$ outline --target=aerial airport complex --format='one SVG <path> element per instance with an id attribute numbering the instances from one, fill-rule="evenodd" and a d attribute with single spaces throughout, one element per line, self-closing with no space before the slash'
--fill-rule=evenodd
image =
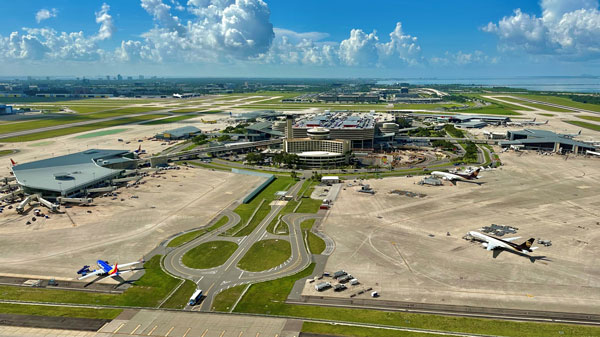
<path id="1" fill-rule="evenodd" d="M 597 265 L 600 233 L 599 183 L 600 173 L 600 105 L 576 102 L 569 95 L 473 87 L 364 84 L 370 89 L 357 92 L 354 85 L 334 85 L 319 92 L 307 85 L 301 92 L 274 84 L 249 90 L 247 83 L 204 87 L 192 92 L 149 93 L 125 97 L 117 93 L 91 97 L 53 97 L 41 92 L 25 100 L 22 93 L 5 94 L 0 115 L 0 224 L 0 305 L 7 305 L 0 326 L 30 327 L 32 334 L 64 329 L 100 336 L 320 336 L 336 332 L 316 329 L 339 324 L 358 329 L 389 329 L 390 333 L 462 333 L 466 335 L 518 335 L 519 331 L 534 330 L 543 335 L 600 335 L 600 270 Z M 16 310 L 33 303 L 38 304 L 30 313 Z M 46 317 L 31 325 L 30 315 Z M 490 330 L 508 324 L 513 331 Z M 60 325 L 51 316 L 64 316 Z M 80 313 L 67 313 L 74 306 Z"/>

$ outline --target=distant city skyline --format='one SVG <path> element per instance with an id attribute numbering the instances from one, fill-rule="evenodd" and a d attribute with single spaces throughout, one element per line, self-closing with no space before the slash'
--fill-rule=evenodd
<path id="1" fill-rule="evenodd" d="M 33 0 L 25 2 L 0 2 L 2 25 L 0 29 L 0 77 L 21 76 L 116 76 L 119 72 L 124 76 L 217 77 L 435 78 L 476 78 L 487 77 L 600 75 L 600 15 L 598 0 L 486 1 L 469 0 L 453 2 L 427 1 L 330 1 L 194 0 L 88 1 L 76 2 L 64 0 L 48 1 Z"/>

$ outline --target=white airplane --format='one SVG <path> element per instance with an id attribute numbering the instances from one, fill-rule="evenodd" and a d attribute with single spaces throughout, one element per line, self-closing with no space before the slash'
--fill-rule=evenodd
<path id="1" fill-rule="evenodd" d="M 489 251 L 494 250 L 494 259 L 499 254 L 501 250 L 511 250 L 515 251 L 519 253 L 528 254 L 532 252 L 539 247 L 532 247 L 533 242 L 534 244 L 535 239 L 531 238 L 521 244 L 516 244 L 511 242 L 518 239 L 521 237 L 516 237 L 504 239 L 497 238 L 489 235 L 484 234 L 474 231 L 470 231 L 468 234 L 474 238 L 483 241 L 482 246 L 486 248 Z"/>
<path id="2" fill-rule="evenodd" d="M 519 126 L 538 125 L 543 125 L 548 124 L 548 120 L 547 120 L 544 122 L 536 122 L 536 118 L 532 119 L 534 120 L 529 121 L 525 121 L 509 122 L 506 123 L 507 126 Z"/>
<path id="3" fill-rule="evenodd" d="M 566 138 L 570 138 L 571 139 L 576 137 L 580 135 L 581 135 L 582 130 L 580 129 L 578 133 L 574 134 L 558 134 Z"/>
<path id="4" fill-rule="evenodd" d="M 80 269 L 77 274 L 83 275 L 77 279 L 82 280 L 94 276 L 117 278 L 121 273 L 136 271 L 132 269 L 122 271 L 118 268 L 128 267 L 144 262 L 140 261 L 129 263 L 123 264 L 119 266 L 117 262 L 113 267 L 107 261 L 101 260 L 97 260 L 97 264 L 99 269 L 91 271 L 87 265 Z"/>
<path id="5" fill-rule="evenodd" d="M 596 152 L 588 150 L 586 151 L 586 155 L 599 156 L 600 156 L 600 152 Z"/>
<path id="6" fill-rule="evenodd" d="M 478 179 L 478 175 L 481 169 L 481 167 L 475 170 L 470 172 L 456 173 L 443 172 L 439 171 L 435 171 L 431 172 L 431 175 L 451 182 L 451 183 L 456 184 L 456 181 L 467 181 L 475 179 Z"/>

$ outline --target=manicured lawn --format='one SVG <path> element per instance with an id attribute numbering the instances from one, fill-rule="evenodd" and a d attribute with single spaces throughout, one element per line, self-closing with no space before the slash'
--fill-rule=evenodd
<path id="1" fill-rule="evenodd" d="M 229 257 L 237 250 L 238 246 L 236 243 L 228 241 L 210 241 L 197 246 L 187 252 L 182 258 L 182 263 L 190 268 L 201 269 L 207 269 L 219 266 L 226 262 Z"/>
<path id="2" fill-rule="evenodd" d="M 241 221 L 235 226 L 228 231 L 229 236 L 235 233 L 247 224 L 254 211 L 264 198 L 263 209 L 258 211 L 256 216 L 253 219 L 250 225 L 237 235 L 245 235 L 244 233 L 251 231 L 260 223 L 265 215 L 269 213 L 270 209 L 269 205 L 275 198 L 275 192 L 289 189 L 295 181 L 290 177 L 282 176 L 278 176 L 275 180 L 270 183 L 267 187 L 247 204 L 240 204 L 234 211 L 241 217 Z"/>
<path id="3" fill-rule="evenodd" d="M 0 157 L 12 154 L 15 151 L 13 150 L 0 150 Z"/>
<path id="4" fill-rule="evenodd" d="M 482 107 L 484 108 L 480 108 L 470 109 L 460 110 L 460 113 L 478 114 L 493 115 L 506 115 L 510 116 L 521 115 L 520 113 L 501 107 Z"/>
<path id="5" fill-rule="evenodd" d="M 93 293 L 74 291 L 55 289 L 49 289 L 7 286 L 0 286 L 0 293 L 3 299 L 18 300 L 38 302 L 72 303 L 87 304 L 95 304 L 131 306 L 156 307 L 180 281 L 163 272 L 160 263 L 161 256 L 157 255 L 144 264 L 145 270 L 144 276 L 131 287 L 122 294 L 111 294 Z"/>
<path id="6" fill-rule="evenodd" d="M 222 216 L 216 223 L 210 227 L 201 229 L 183 234 L 172 239 L 167 245 L 169 247 L 176 247 L 193 240 L 203 235 L 208 232 L 212 231 L 226 224 L 230 219 L 226 216 Z"/>
<path id="7" fill-rule="evenodd" d="M 161 307 L 162 308 L 183 309 L 186 305 L 188 303 L 189 299 L 196 289 L 197 287 L 195 283 L 189 280 L 185 280 L 184 283 Z"/>
<path id="8" fill-rule="evenodd" d="M 212 310 L 214 311 L 229 312 L 244 290 L 248 285 L 243 285 L 235 286 L 223 291 L 216 296 L 213 301 L 213 305 Z"/>
<path id="9" fill-rule="evenodd" d="M 600 131 L 600 125 L 586 122 L 579 121 L 575 121 L 569 120 L 571 121 L 566 121 L 567 123 L 575 125 L 580 127 L 585 128 L 596 131 Z"/>
<path id="10" fill-rule="evenodd" d="M 68 317 L 83 318 L 106 319 L 115 319 L 122 311 L 122 309 L 93 309 L 89 308 L 67 307 L 35 305 L 22 304 L 0 303 L 0 313 L 7 314 L 32 315 L 37 316 Z"/>
<path id="11" fill-rule="evenodd" d="M 312 254 L 321 254 L 325 250 L 326 246 L 325 242 L 318 236 L 311 231 L 311 230 L 315 223 L 315 219 L 310 219 L 303 222 L 302 221 L 301 228 L 305 238 L 308 232 L 308 238 L 307 238 L 309 249 Z"/>
<path id="12" fill-rule="evenodd" d="M 599 122 L 600 122 L 600 117 L 598 116 L 594 116 L 584 115 L 582 116 L 576 116 L 579 118 L 592 121 Z"/>
<path id="13" fill-rule="evenodd" d="M 421 333 L 383 329 L 361 327 L 357 327 L 335 324 L 304 322 L 302 328 L 302 332 L 305 333 L 320 334 L 330 336 L 344 336 L 367 337 L 388 337 L 431 336 L 446 336 L 441 334 Z"/>
<path id="14" fill-rule="evenodd" d="M 68 108 L 79 113 L 93 113 L 107 110 L 114 109 L 114 107 L 110 106 L 103 105 L 95 106 L 75 105 L 69 105 Z"/>
<path id="15" fill-rule="evenodd" d="M 296 212 L 299 213 L 317 213 L 323 200 L 309 198 L 311 197 L 310 196 L 314 190 L 314 187 L 310 187 L 304 194 L 305 198 L 304 196 L 301 200 L 301 204 L 298 208 Z"/>
<path id="16" fill-rule="evenodd" d="M 270 269 L 279 265 L 287 260 L 291 255 L 291 244 L 286 240 L 268 239 L 270 240 L 263 240 L 255 242 L 243 258 L 239 261 L 238 266 L 241 269 L 249 271 L 256 272 Z"/>
<path id="17" fill-rule="evenodd" d="M 245 236 L 250 234 L 262 221 L 270 212 L 271 210 L 270 202 L 265 200 L 259 208 L 254 217 L 253 217 L 248 225 L 244 227 L 239 227 L 242 229 L 230 232 L 234 236 Z"/>
<path id="18" fill-rule="evenodd" d="M 292 213 L 292 212 L 297 205 L 299 203 L 293 200 L 292 200 L 287 202 L 287 203 L 284 207 L 280 212 L 279 215 L 274 218 L 268 226 L 266 230 L 270 233 L 274 234 L 278 234 L 274 232 L 275 226 L 280 218 L 287 214 Z M 290 232 L 287 226 L 284 221 L 281 221 L 281 222 L 278 227 L 278 231 L 282 231 L 282 234 L 286 234 Z M 285 229 L 285 232 L 280 230 Z"/>

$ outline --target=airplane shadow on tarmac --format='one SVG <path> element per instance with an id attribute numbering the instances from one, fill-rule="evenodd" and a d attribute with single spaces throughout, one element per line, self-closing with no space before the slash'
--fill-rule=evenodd
<path id="1" fill-rule="evenodd" d="M 493 252 L 493 258 L 495 259 L 501 253 L 505 251 L 506 252 L 523 257 L 525 257 L 529 259 L 531 263 L 535 263 L 535 261 L 540 260 L 551 262 L 552 261 L 545 256 L 533 256 L 515 251 L 502 249 L 494 249 Z"/>
<path id="2" fill-rule="evenodd" d="M 132 284 L 135 282 L 133 281 L 126 280 L 121 277 L 122 276 L 117 275 L 112 277 L 114 279 L 118 281 L 119 283 L 113 287 L 116 289 L 124 284 Z M 84 288 L 89 286 L 100 280 L 109 277 L 107 276 L 99 276 L 84 285 Z M 133 268 L 130 270 L 134 271 L 143 270 L 145 269 L 142 267 L 140 268 Z"/>

